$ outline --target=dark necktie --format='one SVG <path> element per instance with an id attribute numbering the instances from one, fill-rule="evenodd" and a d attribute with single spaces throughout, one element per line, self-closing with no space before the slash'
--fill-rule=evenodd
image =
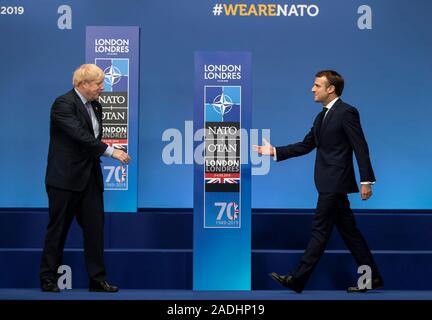
<path id="1" fill-rule="evenodd" d="M 93 131 L 95 133 L 95 137 L 97 137 L 99 133 L 99 127 L 100 129 L 96 116 L 95 118 L 95 114 L 92 111 L 92 106 L 90 101 L 89 101 L 85 103 L 85 106 L 89 115 L 90 120 L 92 125 Z"/>
<path id="2" fill-rule="evenodd" d="M 328 109 L 325 107 L 323 107 L 323 111 L 324 113 L 322 123 L 324 123 L 326 118 L 327 118 L 326 113 L 327 113 L 329 109 Z"/>
<path id="3" fill-rule="evenodd" d="M 92 109 L 91 102 L 87 101 L 85 104 L 86 109 L 89 115 L 90 119 L 92 119 L 91 110 Z"/>

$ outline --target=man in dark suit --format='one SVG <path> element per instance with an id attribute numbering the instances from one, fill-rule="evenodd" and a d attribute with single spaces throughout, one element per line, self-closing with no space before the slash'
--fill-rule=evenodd
<path id="1" fill-rule="evenodd" d="M 50 140 L 45 183 L 49 201 L 49 218 L 40 268 L 41 290 L 51 292 L 60 292 L 57 283 L 57 269 L 61 265 L 65 240 L 74 216 L 81 227 L 84 235 L 84 250 L 87 270 L 89 275 L 89 291 L 118 292 L 118 287 L 109 284 L 106 280 L 106 274 L 103 255 L 104 247 L 104 228 L 103 177 L 100 165 L 100 155 L 112 157 L 126 164 L 130 161 L 129 155 L 123 151 L 115 149 L 101 141 L 102 133 L 102 107 L 98 101 L 99 95 L 103 90 L 104 72 L 94 64 L 83 64 L 75 71 L 73 77 L 74 88 L 67 93 L 57 98 L 51 108 L 50 123 Z"/>
<path id="2" fill-rule="evenodd" d="M 275 160 L 279 161 L 307 154 L 316 148 L 315 172 L 314 177 L 319 196 L 316 211 L 313 218 L 311 238 L 296 270 L 286 275 L 281 275 L 274 272 L 270 274 L 272 278 L 284 286 L 297 292 L 302 292 L 309 278 L 324 252 L 334 225 L 335 225 L 358 265 L 366 265 L 370 267 L 372 272 L 372 280 L 365 288 L 353 287 L 348 288 L 348 292 L 365 292 L 369 289 L 375 289 L 383 286 L 383 280 L 366 242 L 357 227 L 347 194 L 359 192 L 355 177 L 353 163 L 353 151 L 356 157 L 360 173 L 361 187 L 361 199 L 366 200 L 372 196 L 372 185 L 376 182 L 370 159 L 368 147 L 360 122 L 358 110 L 340 99 L 344 86 L 344 81 L 341 75 L 332 70 L 325 70 L 317 73 L 312 89 L 315 101 L 323 105 L 323 111 L 318 114 L 314 121 L 311 129 L 302 142 L 274 148 L 267 142 L 262 146 L 253 146 L 259 154 L 274 156 Z"/>

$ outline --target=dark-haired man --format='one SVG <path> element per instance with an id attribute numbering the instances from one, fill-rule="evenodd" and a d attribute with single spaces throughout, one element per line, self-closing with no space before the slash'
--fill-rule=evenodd
<path id="1" fill-rule="evenodd" d="M 372 184 L 376 181 L 370 160 L 368 146 L 363 133 L 357 109 L 344 102 L 340 99 L 344 86 L 344 78 L 334 70 L 325 70 L 316 73 L 312 90 L 315 102 L 323 104 L 323 110 L 316 116 L 311 129 L 302 142 L 275 148 L 267 142 L 262 146 L 253 146 L 259 154 L 274 156 L 275 160 L 280 161 L 307 154 L 316 148 L 315 173 L 315 182 L 319 195 L 316 211 L 313 218 L 311 238 L 296 270 L 286 275 L 280 275 L 274 272 L 270 274 L 272 278 L 284 286 L 298 293 L 302 292 L 309 278 L 324 252 L 334 225 L 335 225 L 358 265 L 366 265 L 370 267 L 372 272 L 371 282 L 365 288 L 353 287 L 348 288 L 348 292 L 365 292 L 369 289 L 375 289 L 383 286 L 383 281 L 380 273 L 366 242 L 357 227 L 347 194 L 359 191 L 355 178 L 353 163 L 353 151 L 356 157 L 360 173 L 361 186 L 360 193 L 363 200 L 369 199 L 372 194 Z"/>

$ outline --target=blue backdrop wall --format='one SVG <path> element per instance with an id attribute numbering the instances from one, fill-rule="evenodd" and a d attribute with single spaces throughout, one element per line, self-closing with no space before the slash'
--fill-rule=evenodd
<path id="1" fill-rule="evenodd" d="M 360 30 L 356 24 L 361 15 L 357 11 L 364 1 L 327 0 L 301 1 L 319 6 L 319 14 L 314 17 L 269 17 L 212 15 L 213 6 L 220 1 L 201 0 L 127 1 L 78 1 L 18 1 L 26 10 L 22 15 L 0 14 L 1 48 L 0 106 L 1 110 L 0 125 L 3 132 L 2 154 L 0 158 L 1 177 L 0 192 L 0 207 L 47 207 L 44 180 L 49 135 L 49 111 L 54 98 L 70 89 L 72 72 L 80 64 L 85 62 L 85 26 L 137 26 L 141 27 L 139 135 L 139 162 L 138 207 L 184 208 L 193 207 L 193 164 L 167 165 L 162 159 L 162 150 L 168 144 L 161 138 L 166 129 L 175 128 L 184 133 L 185 122 L 193 119 L 193 51 L 250 51 L 252 55 L 253 85 L 253 102 L 252 127 L 258 129 L 271 128 L 271 143 L 278 145 L 295 142 L 303 138 L 320 108 L 312 99 L 311 89 L 315 71 L 326 68 L 336 69 L 345 77 L 346 87 L 342 98 L 359 109 L 364 130 L 368 140 L 377 180 L 372 199 L 361 203 L 357 194 L 351 197 L 354 208 L 393 209 L 432 209 L 431 125 L 432 115 L 430 96 L 432 65 L 431 21 L 432 1 L 382 0 L 366 1 L 372 10 L 372 29 Z M 313 176 L 314 152 L 304 157 L 279 163 L 272 163 L 268 175 L 252 177 L 252 208 L 314 208 L 316 197 Z M 62 30 L 57 27 L 58 7 L 65 4 L 72 8 L 72 30 Z M 245 2 L 287 4 L 292 2 L 262 0 Z M 17 1 L 3 0 L 1 6 L 17 6 Z M 242 2 L 225 0 L 225 4 L 237 4 Z"/>

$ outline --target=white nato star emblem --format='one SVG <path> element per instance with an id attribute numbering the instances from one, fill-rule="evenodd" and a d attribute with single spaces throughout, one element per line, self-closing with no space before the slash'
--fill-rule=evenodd
<path id="1" fill-rule="evenodd" d="M 111 86 L 118 83 L 120 80 L 122 75 L 120 71 L 117 67 L 110 65 L 112 66 L 108 67 L 104 70 L 105 76 L 105 82 Z"/>
<path id="2" fill-rule="evenodd" d="M 223 93 L 222 94 L 217 96 L 214 100 L 212 104 L 214 110 L 218 113 L 222 115 L 223 120 L 223 116 L 231 111 L 233 104 L 232 99 L 227 95 Z"/>

